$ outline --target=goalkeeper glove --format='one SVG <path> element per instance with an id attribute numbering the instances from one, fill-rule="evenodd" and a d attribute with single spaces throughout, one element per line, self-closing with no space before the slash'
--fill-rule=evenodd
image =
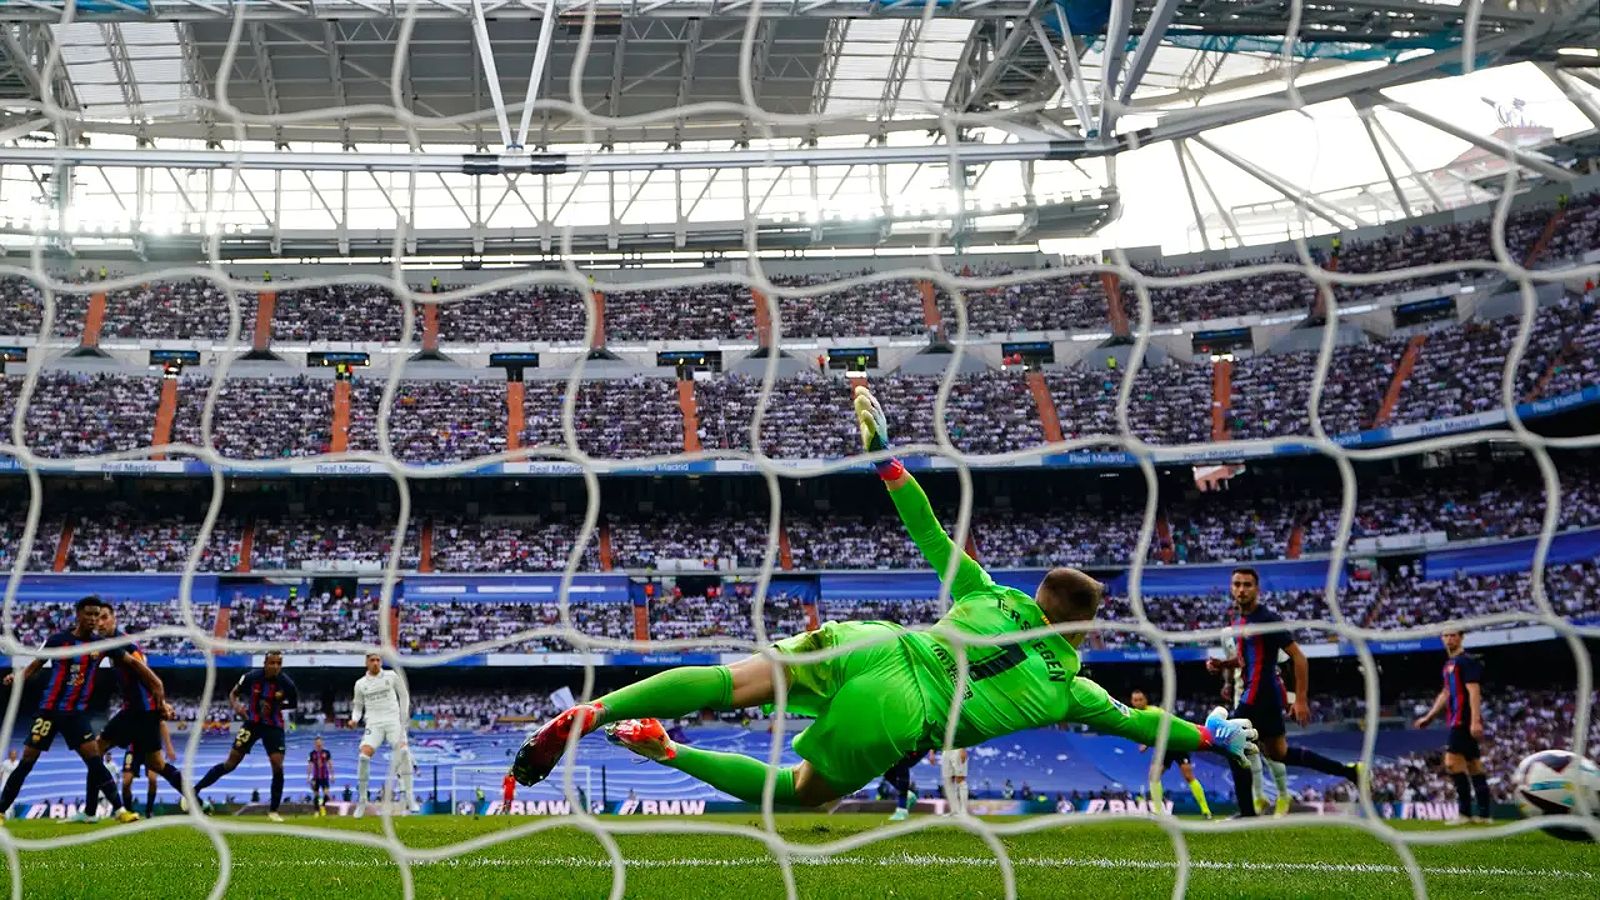
<path id="1" fill-rule="evenodd" d="M 853 404 L 864 450 L 868 453 L 879 452 L 888 449 L 888 425 L 886 416 L 880 403 L 865 386 L 858 386 L 855 390 Z M 876 464 L 877 471 L 884 481 L 895 481 L 905 474 L 904 466 L 896 459 L 890 458 Z"/>

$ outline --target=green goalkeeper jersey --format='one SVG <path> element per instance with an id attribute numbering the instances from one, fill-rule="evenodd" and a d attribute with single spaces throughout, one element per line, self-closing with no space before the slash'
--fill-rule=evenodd
<path id="1" fill-rule="evenodd" d="M 931 631 L 909 633 L 901 639 L 913 662 L 916 681 L 928 711 L 929 737 L 941 744 L 955 694 L 958 669 L 955 633 L 978 636 L 996 636 L 1044 628 L 1049 624 L 1034 599 L 1021 591 L 998 585 L 977 562 L 956 547 L 937 520 L 922 488 L 913 478 L 890 494 L 913 540 L 942 579 L 952 554 L 960 553 L 958 566 L 950 582 L 952 607 Z M 1072 711 L 1072 683 L 1081 665 L 1076 649 L 1059 634 L 1048 634 L 1017 642 L 992 646 L 965 644 L 969 675 L 961 698 L 955 745 L 970 746 L 999 736 L 1069 720 Z"/>

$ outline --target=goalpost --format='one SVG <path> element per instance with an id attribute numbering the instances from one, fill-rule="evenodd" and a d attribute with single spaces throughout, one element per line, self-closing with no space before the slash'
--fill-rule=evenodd
<path id="1" fill-rule="evenodd" d="M 483 458 L 420 474 L 396 457 L 388 426 L 406 360 L 437 348 L 437 310 L 509 288 L 560 287 L 583 295 L 585 335 L 600 333 L 605 293 L 731 283 L 752 292 L 768 346 L 752 451 L 723 451 L 772 485 L 822 472 L 761 453 L 761 422 L 775 391 L 785 330 L 782 302 L 911 278 L 925 283 L 930 325 L 938 292 L 950 302 L 951 361 L 933 406 L 935 441 L 897 450 L 950 460 L 965 484 L 952 534 L 962 544 L 972 519 L 971 458 L 953 443 L 946 413 L 969 338 L 969 294 L 1075 275 L 1107 279 L 1133 351 L 1117 372 L 1116 422 L 1109 430 L 1052 444 L 1051 452 L 1121 449 L 1155 486 L 1158 451 L 1130 428 L 1136 378 L 1160 335 L 1150 291 L 1292 270 L 1316 284 L 1328 321 L 1309 399 L 1311 436 L 1161 447 L 1213 463 L 1250 449 L 1303 446 L 1338 464 L 1343 494 L 1326 592 L 1327 614 L 1265 630 L 1311 627 L 1350 642 L 1362 664 L 1367 714 L 1361 759 L 1374 759 L 1380 672 L 1368 644 L 1516 621 L 1550 626 L 1580 662 L 1573 744 L 1582 751 L 1592 693 L 1585 630 L 1554 611 L 1542 580 L 1562 501 L 1550 451 L 1600 445 L 1595 436 L 1549 438 L 1529 431 L 1517 414 L 1517 366 L 1530 350 L 1538 287 L 1600 268 L 1530 271 L 1506 249 L 1507 202 L 1495 210 L 1496 263 L 1459 267 L 1503 276 L 1522 298 L 1522 324 L 1503 372 L 1505 423 L 1493 439 L 1522 447 L 1548 474 L 1528 610 L 1389 632 L 1365 627 L 1341 606 L 1337 588 L 1356 508 L 1355 460 L 1386 460 L 1475 444 L 1481 434 L 1438 435 L 1376 448 L 1347 449 L 1324 432 L 1318 415 L 1341 317 L 1340 286 L 1376 283 L 1377 277 L 1339 273 L 1310 257 L 1213 274 L 1152 276 L 1123 255 L 999 274 L 965 273 L 951 247 L 1025 240 L 1042 219 L 1108 216 L 1122 203 L 1158 202 L 1187 217 L 1181 195 L 1138 201 L 1116 166 L 1155 142 L 1172 141 L 1187 185 L 1192 170 L 1240 247 L 1239 222 L 1199 169 L 1190 141 L 1241 171 L 1253 164 L 1202 133 L 1268 109 L 1300 112 L 1320 101 L 1349 97 L 1362 114 L 1387 101 L 1381 89 L 1518 48 L 1539 30 L 1499 30 L 1478 0 L 1436 13 L 1465 17 L 1470 39 L 1428 54 L 1423 40 L 1402 59 L 1359 74 L 1299 85 L 1304 39 L 1283 41 L 1280 90 L 1263 94 L 1257 71 L 1247 100 L 1200 106 L 1205 86 L 1184 88 L 1186 110 L 1161 115 L 1131 102 L 1158 42 L 1131 36 L 1136 3 L 1116 0 L 1100 32 L 1076 36 L 1049 3 L 951 1 L 715 4 L 706 0 L 499 4 L 493 15 L 543 20 L 524 108 L 503 97 L 483 4 L 410 1 L 389 8 L 364 2 L 68 3 L 9 6 L 5 15 L 50 26 L 123 21 L 160 25 L 201 18 L 226 35 L 226 63 L 185 59 L 171 92 L 131 96 L 128 133 L 97 134 L 104 112 L 57 89 L 81 55 L 60 36 L 43 46 L 41 72 L 20 56 L 8 61 L 43 93 L 25 102 L 0 143 L 35 137 L 41 144 L 0 145 L 0 169 L 23 168 L 54 193 L 1 228 L 32 240 L 0 260 L 0 272 L 39 286 L 43 312 L 1 449 L 34 484 L 24 532 L 6 587 L 0 654 L 66 658 L 71 650 L 21 647 L 11 623 L 45 503 L 37 477 L 62 465 L 17 442 L 45 366 L 77 348 L 52 332 L 63 312 L 147 282 L 204 277 L 227 291 L 228 334 L 206 345 L 206 366 L 215 358 L 198 445 L 146 446 L 84 459 L 138 472 L 179 457 L 204 460 L 217 488 L 185 567 L 180 622 L 153 633 L 181 636 L 205 657 L 204 710 L 225 693 L 214 652 L 258 653 L 266 646 L 219 637 L 198 619 L 191 583 L 222 512 L 223 471 L 266 471 L 281 461 L 239 462 L 214 449 L 211 421 L 226 379 L 251 349 L 253 297 L 278 289 L 241 276 L 299 256 L 302 241 L 329 241 L 328 257 L 367 249 L 387 271 L 363 278 L 390 290 L 403 310 L 400 339 L 383 348 L 390 365 L 377 421 L 378 452 L 327 452 L 305 464 L 372 463 L 396 484 L 400 501 L 378 606 L 376 648 L 353 638 L 315 644 L 312 652 L 354 654 L 380 648 L 394 666 L 438 664 L 392 653 L 395 591 L 416 479 L 468 473 Z M 905 23 L 887 71 L 847 78 L 821 63 L 800 98 L 769 77 L 779 14 L 824 15 L 832 10 L 822 52 L 838 55 L 850 21 Z M 494 106 L 466 116 L 419 99 L 406 66 L 414 39 L 432 18 L 472 23 L 477 52 L 461 47 L 459 66 L 481 65 Z M 338 102 L 285 110 L 272 79 L 266 16 L 325 26 Z M 561 462 L 587 481 L 587 518 L 566 570 L 576 575 L 595 530 L 601 496 L 594 478 L 626 463 L 583 451 L 574 424 L 583 369 L 594 358 L 585 339 L 562 399 L 562 444 L 508 451 L 490 462 Z M 1158 524 L 1152 495 L 1128 566 L 1133 625 L 1097 623 L 1090 630 L 1133 631 L 1156 647 L 1163 688 L 1151 701 L 1172 709 L 1177 684 L 1172 645 L 1218 639 L 1223 630 L 1165 631 L 1152 622 L 1139 586 Z M 834 283 L 775 284 L 762 262 L 797 246 L 834 247 L 869 231 L 904 257 L 872 274 L 849 276 L 851 256 L 840 257 Z M 606 33 L 654 10 L 685 23 L 677 71 L 631 79 Z M 335 23 L 341 15 L 393 28 L 394 67 L 368 76 L 390 91 L 345 94 Z M 406 259 L 432 250 L 505 267 L 504 277 L 435 295 L 411 288 Z M 1268 172 L 1255 175 L 1295 205 L 1273 223 L 1280 237 L 1302 238 L 1319 219 L 1345 230 L 1372 223 Z M 1428 893 L 1412 847 L 1470 836 L 1400 831 L 1380 817 L 1364 784 L 1361 816 L 1338 820 L 1386 842 L 1401 862 L 1418 897 Z M 761 824 L 718 825 L 767 846 L 793 898 L 795 859 L 844 853 L 879 835 L 819 847 L 779 835 L 767 802 Z M 572 808 L 563 767 L 540 786 L 515 792 L 526 814 L 586 816 L 598 801 L 591 767 L 573 765 L 571 782 L 588 808 Z M 302 827 L 295 837 L 367 848 L 380 840 L 412 891 L 411 867 L 438 857 L 395 836 Z M 737 94 L 696 105 L 693 59 L 712 44 L 736 50 Z M 451 805 L 500 799 L 504 767 L 454 766 L 450 776 Z M 1160 817 L 1178 860 L 1176 894 L 1188 886 L 1190 833 L 1276 826 L 1269 820 L 1212 824 Z M 56 272 L 99 248 L 155 264 L 89 284 Z M 112 212 L 92 210 L 101 178 L 139 169 L 140 203 Z M 111 829 L 23 844 L 0 828 L 16 891 L 26 851 L 111 840 Z M 995 851 L 1003 894 L 1017 896 L 1003 828 L 965 815 L 957 821 Z M 556 17 L 576 44 L 561 91 L 542 83 Z M 229 835 L 260 833 L 259 825 L 205 817 L 195 808 L 184 823 L 225 849 Z M 676 257 L 645 279 L 614 278 L 636 243 Z M 1523 168 L 1549 175 L 1549 161 L 1510 143 L 1495 145 L 1510 189 Z M 669 817 L 619 827 L 602 819 L 582 822 L 612 845 L 624 829 L 698 833 Z M 704 199 L 705 234 L 740 234 L 743 246 L 696 253 L 691 219 Z M 185 179 L 158 210 L 141 206 L 155 168 Z M 671 83 L 673 114 L 627 105 L 654 81 Z M 762 602 L 779 558 L 775 545 L 765 555 L 751 624 L 765 638 Z M 0 746 L 28 727 L 19 691 L 9 693 Z M 566 625 L 562 635 L 579 650 L 636 649 Z M 503 652 L 531 636 L 518 633 L 451 653 L 452 657 Z M 292 228 L 276 202 L 288 182 L 307 199 Z M 1088 184 L 1090 167 L 1105 176 L 1098 204 L 1052 186 Z M 1160 35 L 1180 4 L 1159 0 L 1140 20 Z M 146 140 L 145 131 L 178 118 L 196 123 L 187 137 Z M 1016 203 L 975 194 L 983 177 L 1016 184 Z M 642 223 L 629 198 L 660 196 L 672 208 Z M 122 48 L 100 67 L 127 78 L 142 56 Z M 1041 69 L 1031 81 L 1015 71 L 1020 48 L 1036 49 Z M 391 150 L 306 151 L 302 145 L 383 143 Z M 322 272 L 293 286 L 322 288 L 354 277 Z M 1192 186 L 1187 199 L 1208 250 L 1206 216 Z M 561 197 L 579 194 L 607 209 L 570 212 Z M 725 638 L 674 641 L 674 648 L 724 646 Z M 945 22 L 976 23 L 958 37 L 938 37 Z M 694 272 L 720 253 L 736 270 Z M 189 765 L 203 728 L 179 742 Z M 223 854 L 216 894 L 226 889 L 232 859 Z M 654 148 L 611 149 L 644 133 Z M 695 122 L 735 109 L 738 121 Z M 1559 823 L 1600 831 L 1584 816 Z M 618 857 L 616 897 L 629 875 Z M 862 110 L 883 114 L 861 128 Z"/>
<path id="2" fill-rule="evenodd" d="M 588 766 L 574 765 L 570 767 L 574 797 L 566 793 L 566 765 L 557 768 L 548 780 L 532 787 L 516 785 L 510 814 L 543 815 L 569 815 L 579 810 L 592 811 L 605 800 L 596 794 L 592 769 Z M 459 765 L 451 768 L 450 789 L 451 812 L 456 813 L 504 813 L 503 780 L 507 771 L 505 767 Z M 482 809 L 478 805 L 478 795 L 481 790 L 483 801 Z"/>

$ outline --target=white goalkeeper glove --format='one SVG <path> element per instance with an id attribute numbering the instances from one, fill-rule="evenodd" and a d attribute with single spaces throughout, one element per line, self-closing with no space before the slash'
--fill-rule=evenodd
<path id="1" fill-rule="evenodd" d="M 880 403 L 865 386 L 858 386 L 855 390 L 853 404 L 864 450 L 869 453 L 885 450 L 889 444 L 889 431 L 886 416 Z"/>

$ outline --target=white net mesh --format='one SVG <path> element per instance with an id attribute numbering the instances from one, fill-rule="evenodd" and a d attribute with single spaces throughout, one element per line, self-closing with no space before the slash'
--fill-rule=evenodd
<path id="1" fill-rule="evenodd" d="M 1340 473 L 1340 495 L 1322 613 L 1289 620 L 1272 631 L 1313 629 L 1347 640 L 1362 663 L 1365 681 L 1364 760 L 1372 760 L 1378 732 L 1378 667 L 1368 642 L 1431 637 L 1448 628 L 1482 628 L 1526 623 L 1549 627 L 1570 649 L 1577 673 L 1570 748 L 1582 755 L 1589 734 L 1593 671 L 1582 640 L 1597 631 L 1576 625 L 1553 606 L 1544 581 L 1545 562 L 1562 516 L 1562 484 L 1551 451 L 1596 446 L 1596 436 L 1549 437 L 1528 429 L 1517 407 L 1526 386 L 1518 381 L 1529 354 L 1540 352 L 1538 288 L 1600 275 L 1600 265 L 1566 262 L 1555 268 L 1528 269 L 1508 246 L 1505 232 L 1527 152 L 1508 146 L 1489 238 L 1493 259 L 1423 261 L 1406 269 L 1332 271 L 1298 243 L 1298 262 L 1269 262 L 1210 272 L 1149 274 L 1119 252 L 1103 263 L 995 275 L 956 274 L 937 253 L 916 260 L 914 265 L 856 276 L 804 279 L 773 278 L 763 269 L 758 223 L 746 208 L 729 216 L 745 228 L 749 268 L 744 274 L 657 276 L 646 281 L 611 281 L 576 264 L 575 242 L 585 233 L 577 224 L 555 225 L 548 216 L 523 240 L 548 240 L 554 235 L 560 270 L 518 272 L 440 294 L 421 293 L 410 285 L 401 261 L 424 227 L 416 210 L 439 171 L 463 172 L 459 156 L 440 159 L 420 150 L 403 155 L 400 166 L 374 166 L 389 185 L 412 202 L 391 209 L 394 227 L 383 226 L 377 239 L 392 247 L 393 270 L 386 278 L 367 275 L 300 277 L 291 286 L 307 311 L 299 322 L 317 322 L 316 301 L 306 298 L 320 287 L 376 284 L 398 303 L 398 315 L 377 339 L 392 340 L 389 366 L 380 398 L 366 398 L 373 440 L 362 449 L 316 455 L 315 461 L 377 463 L 393 479 L 395 520 L 381 562 L 383 579 L 372 617 L 376 633 L 264 642 L 221 639 L 190 598 L 196 573 L 210 568 L 213 535 L 223 526 L 225 472 L 271 471 L 283 465 L 246 444 L 217 438 L 229 435 L 230 374 L 247 351 L 260 284 L 230 275 L 235 266 L 224 257 L 225 228 L 208 235 L 203 262 L 176 264 L 91 284 L 56 275 L 43 238 L 35 242 L 32 260 L 0 264 L 0 274 L 34 285 L 41 314 L 36 320 L 38 340 L 18 389 L 9 440 L 3 447 L 26 473 L 31 497 L 3 607 L 6 625 L 0 648 L 13 657 L 37 653 L 18 638 L 16 597 L 33 548 L 38 549 L 46 510 L 43 473 L 60 461 L 30 445 L 30 412 L 50 385 L 49 362 L 60 347 L 70 346 L 71 320 L 80 320 L 91 293 L 115 293 L 153 282 L 184 282 L 192 278 L 226 292 L 227 317 L 196 326 L 180 305 L 172 315 L 171 334 L 187 336 L 190 325 L 218 341 L 196 428 L 175 432 L 179 442 L 158 450 L 140 444 L 83 457 L 90 462 L 146 459 L 157 453 L 204 460 L 211 472 L 211 503 L 190 541 L 175 622 L 145 630 L 141 639 L 185 641 L 200 652 L 262 653 L 270 644 L 296 653 L 355 654 L 378 650 L 400 672 L 558 639 L 580 652 L 633 649 L 632 642 L 588 632 L 574 615 L 569 589 L 578 575 L 593 568 L 593 541 L 601 513 L 601 477 L 631 466 L 667 463 L 683 458 L 670 441 L 625 459 L 609 452 L 604 440 L 580 429 L 581 413 L 594 413 L 585 395 L 585 369 L 591 362 L 580 355 L 562 391 L 559 419 L 539 424 L 530 447 L 494 452 L 494 444 L 457 447 L 456 461 L 441 465 L 417 465 L 428 454 L 396 443 L 395 425 L 414 404 L 396 404 L 408 397 L 405 365 L 398 362 L 420 349 L 425 304 L 438 304 L 446 318 L 473 304 L 497 311 L 497 297 L 508 291 L 567 293 L 582 296 L 584 321 L 550 317 L 557 338 L 576 343 L 598 327 L 597 292 L 608 299 L 612 324 L 629 322 L 628 292 L 718 287 L 755 292 L 770 319 L 774 346 L 784 346 L 784 333 L 832 297 L 863 297 L 907 282 L 930 281 L 952 317 L 953 351 L 924 425 L 893 451 L 948 460 L 960 482 L 957 513 L 951 530 L 962 545 L 974 523 L 972 467 L 1027 459 L 1033 451 L 1004 444 L 979 445 L 950 427 L 964 388 L 958 369 L 978 331 L 1000 331 L 990 298 L 1056 279 L 1080 279 L 1091 286 L 1099 274 L 1114 274 L 1133 303 L 1129 315 L 1134 340 L 1126 365 L 1116 375 L 1115 404 L 1068 434 L 1052 451 L 1120 449 L 1132 455 L 1145 484 L 1136 541 L 1123 560 L 1128 566 L 1130 622 L 1100 622 L 1054 630 L 1136 635 L 1157 651 L 1164 686 L 1157 699 L 1162 708 L 1172 709 L 1177 699 L 1173 643 L 1216 643 L 1223 630 L 1163 628 L 1149 614 L 1140 586 L 1155 542 L 1159 499 L 1157 464 L 1176 448 L 1197 458 L 1237 458 L 1265 449 L 1302 447 L 1333 462 Z M 1346 561 L 1359 486 L 1353 464 L 1497 442 L 1520 448 L 1537 467 L 1543 503 L 1526 602 L 1509 610 L 1404 629 L 1370 628 L 1341 606 L 1338 573 Z M 825 132 L 832 122 L 850 122 L 863 106 L 923 120 L 942 143 L 917 146 L 886 142 L 836 157 L 781 150 L 774 138 L 765 149 L 730 151 L 720 164 L 714 153 L 688 153 L 690 164 L 714 170 L 725 164 L 735 180 L 751 171 L 806 158 L 873 171 L 871 187 L 886 208 L 898 188 L 888 178 L 888 168 L 943 163 L 952 174 L 992 156 L 1026 162 L 1051 153 L 1050 141 L 1025 139 L 994 145 L 963 140 L 967 130 L 992 125 L 1000 117 L 952 106 L 944 88 L 952 68 L 944 54 L 950 48 L 933 45 L 939 24 L 959 17 L 962 7 L 927 2 L 917 18 L 892 18 L 916 23 L 929 37 L 924 51 L 895 56 L 905 93 L 893 98 L 883 88 L 890 74 L 866 70 L 848 76 L 835 72 L 834 80 L 865 83 L 871 89 L 852 96 L 847 90 L 828 95 L 831 103 L 770 108 L 759 101 L 754 87 L 771 73 L 762 69 L 771 50 L 765 2 L 725 4 L 717 13 L 738 25 L 715 38 L 737 51 L 736 97 L 699 103 L 688 73 L 674 87 L 678 102 L 629 115 L 621 97 L 591 90 L 612 80 L 587 75 L 601 35 L 618 15 L 633 15 L 635 5 L 550 3 L 542 23 L 551 24 L 551 12 L 564 16 L 564 26 L 578 33 L 565 99 L 553 94 L 521 108 L 520 133 L 526 134 L 530 115 L 540 114 L 541 130 L 527 142 L 546 144 L 544 111 L 563 117 L 579 129 L 584 146 L 607 145 L 630 130 L 699 116 L 742 116 L 747 140 L 759 146 L 775 129 L 803 125 Z M 576 467 L 587 495 L 576 538 L 557 564 L 565 566 L 559 618 L 553 622 L 528 621 L 509 633 L 497 633 L 434 652 L 400 654 L 391 615 L 400 573 L 415 553 L 411 487 L 420 479 L 447 479 L 468 473 L 483 463 L 532 459 L 563 461 Z M 1381 447 L 1344 448 L 1324 422 L 1370 415 L 1370 410 L 1330 409 L 1329 373 L 1346 296 L 1393 288 L 1409 280 L 1460 272 L 1501 276 L 1514 286 L 1522 301 L 1515 335 L 1499 351 L 1504 355 L 1498 403 L 1505 411 L 1504 426 L 1416 439 Z M 1304 401 L 1304 429 L 1250 436 L 1224 446 L 1164 431 L 1160 410 L 1141 409 L 1143 378 L 1169 377 L 1144 363 L 1161 324 L 1174 316 L 1156 309 L 1153 291 L 1180 303 L 1183 290 L 1247 283 L 1267 296 L 1262 286 L 1275 279 L 1300 282 L 1326 299 L 1326 322 Z M 477 0 L 467 9 L 454 4 L 415 1 L 382 17 L 386 36 L 397 48 L 389 73 L 366 71 L 389 95 L 344 96 L 332 108 L 246 111 L 229 100 L 246 89 L 236 79 L 241 60 L 261 57 L 263 31 L 285 14 L 303 14 L 300 3 L 195 5 L 206 27 L 225 27 L 223 56 L 214 73 L 193 67 L 193 79 L 172 95 L 115 99 L 134 104 L 134 120 L 163 115 L 163 104 L 179 104 L 213 129 L 217 140 L 234 149 L 222 153 L 219 192 L 208 191 L 202 212 L 225 216 L 259 206 L 245 175 L 264 155 L 243 149 L 247 131 L 259 135 L 264 127 L 337 135 L 379 123 L 411 147 L 421 147 L 433 134 L 456 128 L 464 133 L 497 125 L 508 136 L 512 123 L 476 106 L 466 113 L 432 110 L 421 99 L 407 65 L 410 49 L 436 20 L 470 22 Z M 763 423 L 778 413 L 784 425 L 795 424 L 777 395 L 781 358 L 770 353 L 757 390 L 748 429 L 733 426 L 726 449 L 707 450 L 706 456 L 749 463 L 768 484 L 770 502 L 763 527 L 758 521 L 749 527 L 761 546 L 748 633 L 652 642 L 651 650 L 724 648 L 732 645 L 759 651 L 777 636 L 769 607 L 778 560 L 783 480 L 817 478 L 867 460 L 865 457 L 804 466 L 766 449 L 793 436 L 777 435 Z M 794 866 L 829 858 L 925 827 L 922 822 L 887 827 L 826 843 L 798 843 L 779 834 L 769 786 L 760 827 L 655 818 L 643 824 L 596 818 L 578 796 L 594 797 L 592 779 L 578 752 L 578 764 L 558 770 L 560 789 L 576 827 L 593 835 L 613 861 L 612 897 L 627 891 L 627 868 L 615 836 L 638 832 L 741 835 L 761 843 L 770 853 L 789 897 L 797 896 Z M 65 167 L 92 157 L 67 139 L 94 130 L 94 101 L 81 93 L 70 108 L 54 85 L 73 62 L 68 31 L 124 4 L 65 5 L 41 68 L 31 73 L 36 86 L 45 85 L 37 103 L 17 103 L 60 138 L 37 162 Z M 1040 33 L 1051 76 L 1059 75 L 1069 84 L 1061 90 L 1044 91 L 1044 99 L 1025 99 L 1006 110 L 1008 121 L 1024 112 L 1075 109 L 1084 125 L 1114 126 L 1119 114 L 1136 112 L 1118 90 L 1116 52 L 1102 53 L 1099 85 L 1080 73 L 1080 52 L 1060 53 L 1065 16 Z M 547 824 L 523 824 L 456 846 L 410 846 L 386 813 L 381 837 L 331 830 L 300 830 L 300 837 L 385 849 L 400 872 L 407 897 L 414 893 L 411 868 L 543 831 Z M 1428 893 L 1412 847 L 1433 842 L 1462 840 L 1462 833 L 1398 831 L 1377 814 L 1368 791 L 1361 791 L 1362 817 L 1306 817 L 1291 820 L 1295 827 L 1332 826 L 1362 829 L 1394 850 L 1417 897 Z M 522 185 L 551 173 L 575 174 L 578 183 L 606 184 L 618 168 L 603 151 L 502 159 L 485 170 L 506 178 L 504 200 Z M 962 814 L 953 821 L 993 850 L 1004 895 L 1016 896 L 1016 873 L 1004 839 L 1027 832 L 1064 827 L 1057 816 L 997 824 Z M 134 828 L 166 828 L 178 821 L 207 835 L 216 848 L 220 872 L 212 896 L 222 896 L 230 885 L 230 834 L 259 833 L 264 827 L 192 813 L 185 819 L 142 823 Z M 1171 839 L 1177 861 L 1174 895 L 1183 895 L 1191 869 L 1187 837 L 1192 831 L 1284 827 L 1274 821 L 1203 823 L 1162 817 L 1159 825 Z M 1290 4 L 1282 53 L 1282 98 L 1258 101 L 1266 107 L 1298 110 L 1315 100 L 1299 94 L 1297 44 L 1304 5 Z M 9 861 L 14 896 L 20 896 L 27 852 L 98 838 L 17 838 L 0 830 Z M 1461 68 L 1471 72 L 1479 50 L 1507 45 L 1505 31 L 1480 42 L 1478 23 L 1488 5 L 1475 0 L 1463 12 L 1467 25 L 1460 47 Z M 1278 215 L 1275 235 L 1307 235 L 1313 219 L 1326 214 L 1322 202 L 1302 192 L 1290 212 Z M 961 232 L 969 208 L 964 180 L 952 176 L 953 210 L 923 211 L 949 222 L 934 229 L 933 242 Z M 498 770 L 457 768 L 452 794 L 480 786 L 493 799 L 499 794 Z M 213 164 L 156 147 L 138 150 L 149 167 Z M 21 691 L 11 691 L 0 742 L 9 745 L 18 723 L 27 721 Z M 1121 0 L 1113 3 L 1108 43 L 1113 49 L 1128 43 L 1128 10 Z M 1042 4 L 1021 10 L 1013 28 L 1033 35 L 1055 12 L 1041 16 Z M 224 687 L 218 685 L 216 663 L 208 654 L 201 708 L 206 710 Z M 780 760 L 786 745 L 781 689 L 769 760 Z M 968 678 L 966 648 L 1001 643 L 960 636 L 958 694 Z M 845 11 L 864 23 L 895 12 L 897 4 L 867 5 Z M 1113 149 L 1117 142 L 1088 136 L 1061 153 Z M 187 779 L 202 736 L 198 728 L 182 744 Z M 628 166 L 673 166 L 672 153 L 639 155 Z M 827 65 L 848 69 L 859 63 L 830 43 Z M 123 48 L 114 53 L 119 77 L 140 55 Z M 331 41 L 324 52 L 338 66 L 371 68 L 364 61 L 348 57 L 341 63 Z M 1495 835 L 1528 831 L 1532 821 L 1498 825 Z M 380 174 L 360 173 L 369 160 L 353 157 L 349 181 Z M 1570 822 L 1600 834 L 1586 808 Z M 591 696 L 596 672 L 585 662 L 583 698 Z M 1037 312 L 1046 316 L 1079 299 L 1040 304 Z M 1054 384 L 1058 403 L 1075 396 L 1071 384 Z M 688 309 L 681 320 L 692 337 L 702 337 Z M 837 415 L 848 438 L 850 414 L 842 401 Z M 255 78 L 270 91 L 272 72 L 262 67 Z M 1115 157 L 1106 165 L 1111 189 L 1121 188 L 1115 179 Z M 1124 148 L 1137 144 L 1125 128 L 1118 139 Z M 1161 760 L 1167 738 L 1164 736 L 1151 757 Z M 835 311 L 843 318 L 853 314 L 847 301 Z M 62 659 L 68 651 L 44 651 L 44 658 Z M 805 322 L 800 334 L 830 323 Z M 469 391 L 446 402 L 473 402 Z M 946 735 L 953 740 L 957 719 L 952 715 Z M 1030 634 L 1006 636 L 1005 643 L 1027 640 Z M 314 51 L 323 40 L 301 36 Z M 1314 139 L 1294 151 L 1315 152 Z M 937 602 L 943 610 L 950 602 L 944 592 Z M 1550 15 L 1568 15 L 1552 3 Z"/>

